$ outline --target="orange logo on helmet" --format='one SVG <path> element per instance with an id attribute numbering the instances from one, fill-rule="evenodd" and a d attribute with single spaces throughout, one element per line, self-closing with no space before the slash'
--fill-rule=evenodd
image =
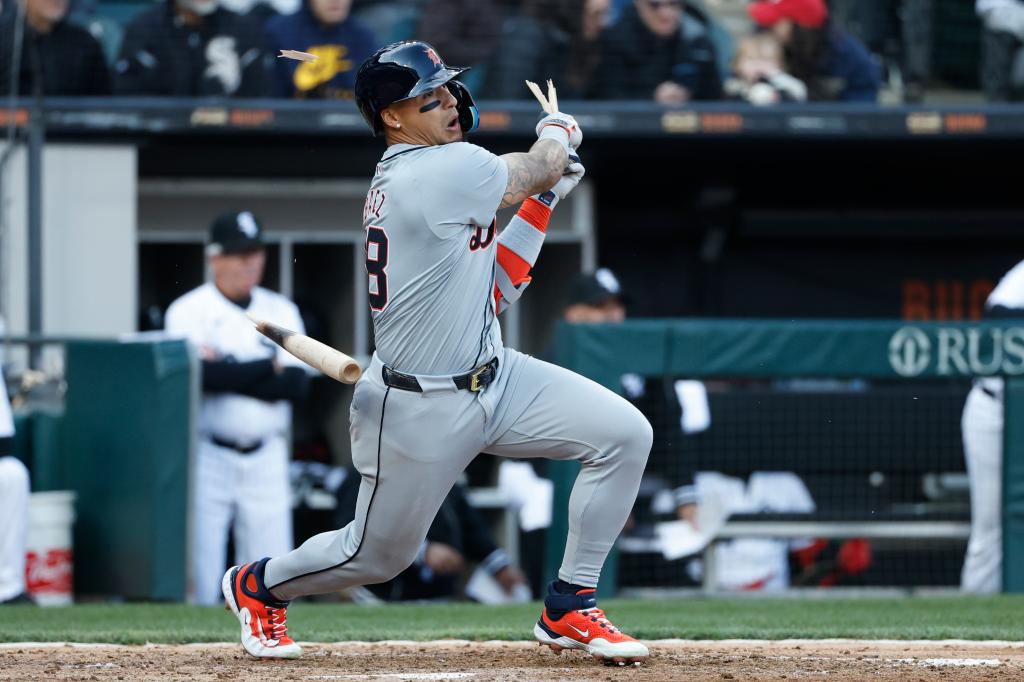
<path id="1" fill-rule="evenodd" d="M 433 48 L 426 48 L 426 55 L 434 65 L 441 66 L 442 60 Z"/>

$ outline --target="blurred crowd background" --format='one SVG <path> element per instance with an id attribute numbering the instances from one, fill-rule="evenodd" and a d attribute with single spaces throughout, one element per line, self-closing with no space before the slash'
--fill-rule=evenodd
<path id="1" fill-rule="evenodd" d="M 530 97 L 521 81 L 554 78 L 564 99 L 645 100 L 676 106 L 689 101 L 745 100 L 762 106 L 791 101 L 849 101 L 885 103 L 1008 101 L 1020 96 L 1024 65 L 1020 52 L 1024 32 L 1024 3 L 1012 0 L 803 0 L 355 0 L 23 0 L 6 0 L 0 12 L 0 93 L 12 92 L 12 73 L 21 95 L 84 96 L 120 95 L 269 97 L 304 99 L 350 99 L 357 66 L 378 47 L 406 38 L 430 41 L 450 64 L 474 67 L 464 79 L 478 98 L 511 100 Z M 319 58 L 310 64 L 274 59 L 280 49 L 306 50 Z"/>

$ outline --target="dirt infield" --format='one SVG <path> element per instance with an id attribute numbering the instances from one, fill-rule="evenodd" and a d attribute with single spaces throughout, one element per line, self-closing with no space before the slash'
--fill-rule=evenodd
<path id="1" fill-rule="evenodd" d="M 557 655 L 534 644 L 522 642 L 413 642 L 304 644 L 305 655 L 297 661 L 254 660 L 234 645 L 137 646 L 16 644 L 0 646 L 0 680 L 180 680 L 464 680 L 468 682 L 562 680 L 662 682 L 672 680 L 866 680 L 988 680 L 1024 678 L 1024 643 L 812 641 L 665 641 L 652 643 L 652 658 L 641 667 L 608 667 L 576 651 Z"/>

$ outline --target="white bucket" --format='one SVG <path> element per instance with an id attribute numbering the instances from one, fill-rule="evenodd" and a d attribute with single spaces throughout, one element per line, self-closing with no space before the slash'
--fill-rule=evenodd
<path id="1" fill-rule="evenodd" d="M 40 606 L 63 606 L 73 604 L 73 572 L 72 527 L 75 520 L 74 505 L 77 493 L 70 491 L 54 491 L 32 493 L 29 500 L 26 566 L 26 590 Z"/>

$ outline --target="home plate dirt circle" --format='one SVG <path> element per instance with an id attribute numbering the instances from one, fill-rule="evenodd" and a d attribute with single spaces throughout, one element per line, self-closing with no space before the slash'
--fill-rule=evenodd
<path id="1" fill-rule="evenodd" d="M 30 643 L 0 645 L 0 680 L 118 680 L 139 681 L 260 679 L 265 680 L 376 680 L 380 681 L 463 680 L 468 682 L 581 680 L 587 682 L 629 680 L 656 682 L 686 680 L 880 680 L 941 681 L 1024 679 L 1024 642 L 811 640 L 757 641 L 742 640 L 712 641 L 666 640 L 651 642 L 652 658 L 641 666 L 608 667 L 579 652 L 554 653 L 531 642 L 446 642 L 304 643 L 305 654 L 298 660 L 257 660 L 244 653 L 239 645 L 211 644 L 124 646 L 99 644 L 52 644 Z"/>

